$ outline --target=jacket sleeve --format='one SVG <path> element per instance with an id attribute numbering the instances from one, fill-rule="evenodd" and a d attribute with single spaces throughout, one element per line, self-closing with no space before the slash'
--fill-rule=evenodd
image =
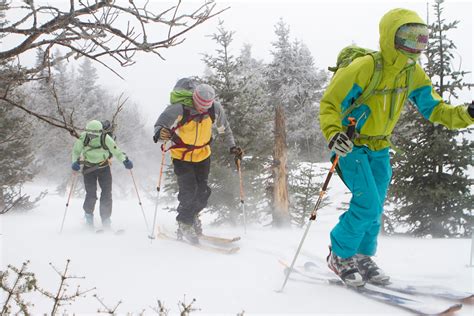
<path id="1" fill-rule="evenodd" d="M 374 62 L 372 57 L 368 55 L 354 60 L 351 64 L 344 68 L 337 70 L 325 92 L 321 100 L 320 107 L 320 124 L 322 132 L 328 142 L 336 133 L 343 131 L 342 124 L 342 113 L 362 94 L 363 90 L 367 86 L 374 71 Z"/>
<path id="2" fill-rule="evenodd" d="M 154 135 L 156 135 L 161 129 L 162 128 L 166 128 L 170 129 L 176 126 L 181 118 L 183 114 L 183 105 L 176 103 L 177 104 L 172 104 L 167 107 L 161 114 L 157 120 L 154 126 Z"/>
<path id="3" fill-rule="evenodd" d="M 439 123 L 450 129 L 456 129 L 468 127 L 474 123 L 474 119 L 470 117 L 466 106 L 463 105 L 455 106 L 445 103 L 439 95 L 434 89 L 432 85 L 431 80 L 420 66 L 416 65 L 413 84 L 414 88 L 409 95 L 409 99 L 417 108 L 422 115 L 431 122 L 435 123 Z"/>
<path id="4" fill-rule="evenodd" d="M 221 102 L 214 102 L 215 118 L 215 123 L 217 130 L 218 134 L 224 134 L 226 144 L 227 144 L 229 148 L 236 146 L 234 137 L 229 123 L 226 117 L 225 111 L 220 103 Z"/>
<path id="5" fill-rule="evenodd" d="M 107 148 L 112 154 L 116 159 L 122 162 L 126 160 L 127 158 L 126 154 L 120 150 L 120 149 L 112 138 L 108 135 L 106 135 L 105 140 L 105 144 L 107 147 Z"/>
<path id="6" fill-rule="evenodd" d="M 84 146 L 83 144 L 84 140 L 84 135 L 81 135 L 79 139 L 76 140 L 73 146 L 72 155 L 72 162 L 75 162 L 79 160 L 83 150 Z"/>

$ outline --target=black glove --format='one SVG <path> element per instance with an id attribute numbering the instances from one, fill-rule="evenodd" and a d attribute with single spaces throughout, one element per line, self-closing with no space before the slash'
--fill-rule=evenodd
<path id="1" fill-rule="evenodd" d="M 332 137 L 328 145 L 329 149 L 336 153 L 338 155 L 344 157 L 349 153 L 352 151 L 353 145 L 352 141 L 349 138 L 344 132 L 339 132 Z"/>
<path id="2" fill-rule="evenodd" d="M 79 171 L 80 169 L 80 163 L 78 161 L 74 161 L 76 162 L 72 163 L 72 169 L 75 171 Z"/>
<path id="3" fill-rule="evenodd" d="M 133 164 L 132 161 L 127 158 L 127 159 L 123 161 L 123 163 L 126 169 L 131 169 L 133 168 Z"/>
<path id="4" fill-rule="evenodd" d="M 235 160 L 242 160 L 243 152 L 243 151 L 240 147 L 236 146 L 234 146 L 230 148 L 230 154 L 233 154 L 235 156 Z"/>
<path id="5" fill-rule="evenodd" d="M 469 106 L 468 106 L 467 110 L 469 114 L 472 117 L 470 118 L 474 118 L 474 102 L 473 100 Z"/>
<path id="6" fill-rule="evenodd" d="M 159 132 L 157 133 L 153 136 L 153 139 L 154 143 L 157 143 L 159 140 Z"/>
<path id="7" fill-rule="evenodd" d="M 167 141 L 171 139 L 172 137 L 172 135 L 170 129 L 163 127 L 153 136 L 153 139 L 156 144 L 159 140 Z"/>

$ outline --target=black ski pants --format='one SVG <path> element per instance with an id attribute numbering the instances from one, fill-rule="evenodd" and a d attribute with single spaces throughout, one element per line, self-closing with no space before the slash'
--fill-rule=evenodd
<path id="1" fill-rule="evenodd" d="M 86 193 L 86 197 L 83 206 L 83 208 L 86 213 L 93 214 L 97 198 L 97 181 L 101 189 L 100 204 L 100 214 L 102 221 L 110 218 L 112 211 L 112 178 L 110 166 L 102 167 L 101 168 L 84 166 L 83 171 L 84 182 Z"/>
<path id="2" fill-rule="evenodd" d="M 190 162 L 174 159 L 173 160 L 174 171 L 176 175 L 179 189 L 178 198 L 179 204 L 177 210 L 178 214 L 175 220 L 188 224 L 193 224 L 195 216 L 207 206 L 208 199 L 211 194 L 211 190 L 208 184 L 208 178 L 210 170 L 210 157 L 200 162 Z"/>

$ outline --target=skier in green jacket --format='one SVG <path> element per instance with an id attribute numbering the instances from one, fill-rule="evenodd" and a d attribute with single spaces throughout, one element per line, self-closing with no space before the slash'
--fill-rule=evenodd
<path id="1" fill-rule="evenodd" d="M 407 100 L 415 104 L 421 114 L 429 121 L 441 124 L 451 129 L 465 128 L 474 123 L 474 106 L 452 106 L 444 102 L 432 86 L 430 79 L 416 61 L 423 50 L 427 47 L 429 34 L 427 25 L 415 12 L 404 9 L 394 9 L 384 15 L 379 25 L 380 37 L 380 48 L 383 62 L 381 83 L 376 88 L 378 93 L 374 93 L 359 106 L 352 110 L 343 117 L 343 114 L 362 93 L 369 83 L 374 72 L 374 58 L 369 55 L 356 59 L 346 67 L 337 70 L 321 101 L 320 112 L 320 123 L 322 131 L 333 153 L 340 156 L 339 167 L 343 181 L 353 193 L 348 210 L 340 216 L 338 224 L 330 231 L 331 249 L 328 259 L 328 266 L 349 286 L 361 286 L 368 282 L 385 284 L 390 278 L 376 264 L 371 257 L 376 253 L 378 235 L 380 228 L 384 202 L 392 174 L 389 154 L 390 136 L 400 116 L 403 106 Z M 351 141 L 346 134 L 350 116 L 357 120 L 355 139 Z"/>
<path id="2" fill-rule="evenodd" d="M 107 132 L 107 128 L 104 128 L 103 123 L 97 120 L 92 120 L 86 126 L 85 132 L 81 133 L 80 138 L 75 142 L 72 153 L 72 168 L 75 172 L 80 170 L 80 163 L 83 163 L 83 173 L 86 196 L 83 206 L 85 213 L 86 224 L 90 229 L 94 228 L 94 216 L 93 214 L 97 197 L 97 181 L 101 187 L 100 208 L 100 213 L 102 224 L 105 229 L 110 229 L 111 223 L 110 219 L 112 211 L 112 178 L 110 168 L 110 160 L 112 156 L 123 162 L 126 169 L 133 169 L 133 163 L 127 157 L 118 147 L 113 139 Z M 103 122 L 111 124 L 107 121 Z"/>

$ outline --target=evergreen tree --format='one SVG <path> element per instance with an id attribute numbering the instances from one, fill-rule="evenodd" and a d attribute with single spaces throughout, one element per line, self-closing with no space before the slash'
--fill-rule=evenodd
<path id="1" fill-rule="evenodd" d="M 35 202 L 44 195 L 44 193 L 34 201 L 30 201 L 29 196 L 22 192 L 23 185 L 32 179 L 37 171 L 34 161 L 33 149 L 30 145 L 30 138 L 32 134 L 31 124 L 28 118 L 5 102 L 0 102 L 0 199 L 0 215 L 14 209 L 22 208 L 23 209 L 32 207 Z M 16 70 L 9 67 L 8 60 L 0 60 L 0 93 L 4 93 L 7 88 L 10 84 L 9 80 Z M 0 0 L 0 27 L 6 24 L 5 16 L 5 12 L 8 7 L 6 0 Z M 14 98 L 20 102 L 23 100 L 23 96 L 17 92 Z M 2 37 L 0 33 L 0 45 Z"/>
<path id="2" fill-rule="evenodd" d="M 396 144 L 404 150 L 404 155 L 395 155 L 393 162 L 394 170 L 394 183 L 391 189 L 391 200 L 397 203 L 398 207 L 393 211 L 392 218 L 407 226 L 410 232 L 418 236 L 431 235 L 435 237 L 456 236 L 471 236 L 471 217 L 470 213 L 474 200 L 469 189 L 473 182 L 466 173 L 467 167 L 473 164 L 473 155 L 474 143 L 463 136 L 470 130 L 449 130 L 442 126 L 437 126 L 424 119 L 416 111 L 414 106 L 409 106 L 404 112 L 397 132 L 399 136 L 396 140 Z M 443 0 L 436 0 L 433 6 L 436 20 L 429 26 L 431 33 L 427 53 L 425 67 L 426 72 L 433 82 L 434 87 L 443 98 L 449 100 L 453 97 L 457 97 L 456 92 L 468 86 L 463 81 L 464 72 L 453 69 L 454 53 L 456 46 L 447 36 L 448 31 L 456 28 L 459 21 L 447 23 L 443 16 Z"/>
<path id="3" fill-rule="evenodd" d="M 317 164 L 299 163 L 295 169 L 290 174 L 290 194 L 292 198 L 291 211 L 291 215 L 292 221 L 300 227 L 302 227 L 307 221 L 314 207 L 323 183 L 317 180 L 323 178 L 324 174 L 316 172 Z M 325 197 L 321 203 L 321 208 L 327 205 Z"/>
<path id="4" fill-rule="evenodd" d="M 204 80 L 216 89 L 217 95 L 225 110 L 237 144 L 241 146 L 246 153 L 246 159 L 242 162 L 243 176 L 245 183 L 247 214 L 249 220 L 256 220 L 260 218 L 258 205 L 263 205 L 257 195 L 265 193 L 261 183 L 256 183 L 254 179 L 259 177 L 262 163 L 269 156 L 263 152 L 268 146 L 264 145 L 262 136 L 265 132 L 265 121 L 269 115 L 263 111 L 265 100 L 264 82 L 261 73 L 263 64 L 252 58 L 250 45 L 246 45 L 242 51 L 240 56 L 236 57 L 232 54 L 230 47 L 233 40 L 233 33 L 225 29 L 221 21 L 216 34 L 211 35 L 217 44 L 216 55 L 205 54 L 203 60 L 208 69 Z M 219 136 L 212 146 L 213 156 L 210 182 L 213 193 L 209 202 L 209 211 L 217 214 L 216 222 L 228 222 L 234 224 L 242 221 L 242 215 L 239 208 L 239 181 L 233 159 L 228 150 Z"/>

